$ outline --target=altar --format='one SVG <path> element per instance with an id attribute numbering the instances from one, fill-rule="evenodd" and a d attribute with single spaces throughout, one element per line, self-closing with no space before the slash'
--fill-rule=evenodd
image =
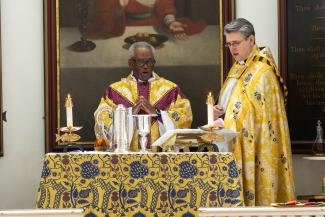
<path id="1" fill-rule="evenodd" d="M 106 152 L 82 152 L 80 153 L 49 153 L 44 156 L 44 164 L 35 208 L 47 209 L 52 208 L 85 208 L 85 216 L 198 216 L 198 207 L 235 207 L 243 205 L 243 193 L 240 185 L 240 181 L 233 153 L 217 153 L 213 152 L 203 153 L 155 153 L 141 154 L 137 153 L 117 154 Z"/>

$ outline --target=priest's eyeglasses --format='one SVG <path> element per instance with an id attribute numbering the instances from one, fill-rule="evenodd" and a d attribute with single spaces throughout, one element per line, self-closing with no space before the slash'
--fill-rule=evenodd
<path id="1" fill-rule="evenodd" d="M 145 65 L 149 66 L 150 67 L 151 67 L 157 62 L 153 59 L 147 59 L 149 60 L 141 59 L 132 59 L 137 66 L 141 66 L 141 67 Z"/>
<path id="2" fill-rule="evenodd" d="M 238 41 L 227 42 L 225 43 L 225 47 L 231 48 L 229 47 L 237 48 L 245 39 Z"/>

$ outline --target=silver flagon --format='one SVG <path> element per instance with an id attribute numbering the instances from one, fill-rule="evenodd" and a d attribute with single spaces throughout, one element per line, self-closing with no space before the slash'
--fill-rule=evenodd
<path id="1" fill-rule="evenodd" d="M 114 111 L 113 118 L 113 142 L 116 146 L 116 148 L 114 152 L 123 153 L 128 152 L 129 150 L 129 138 L 128 133 L 129 125 L 128 121 L 129 113 L 127 108 L 125 108 L 122 104 L 118 104 Z"/>

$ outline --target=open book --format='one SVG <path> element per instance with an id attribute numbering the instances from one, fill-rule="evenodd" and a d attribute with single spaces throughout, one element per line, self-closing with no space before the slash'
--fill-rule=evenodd
<path id="1" fill-rule="evenodd" d="M 209 133 L 209 132 L 199 129 L 176 129 L 172 130 L 169 130 L 159 138 L 151 145 L 154 146 L 159 146 L 165 149 L 168 147 L 174 147 L 178 137 L 180 137 L 184 140 L 191 140 L 189 139 L 195 140 L 199 137 L 205 134 Z M 222 145 L 226 143 L 227 144 L 238 135 L 238 133 L 232 130 L 226 129 L 221 129 L 211 132 L 213 133 L 220 136 L 224 137 L 223 141 L 218 141 L 212 143 L 219 145 L 218 144 L 218 143 L 222 144 Z"/>

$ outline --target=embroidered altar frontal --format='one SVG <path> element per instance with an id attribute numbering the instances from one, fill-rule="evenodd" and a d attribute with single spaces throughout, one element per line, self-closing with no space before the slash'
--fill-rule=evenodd
<path id="1" fill-rule="evenodd" d="M 235 161 L 232 153 L 210 153 L 159 153 L 141 154 L 137 153 L 125 154 L 102 153 L 98 154 L 82 153 L 62 153 L 58 154 L 54 153 L 46 154 L 44 158 L 44 162 L 36 204 L 36 208 L 85 208 L 85 216 L 132 216 L 136 217 L 153 216 L 198 216 L 198 207 L 227 207 L 243 205 L 243 196 Z"/>

